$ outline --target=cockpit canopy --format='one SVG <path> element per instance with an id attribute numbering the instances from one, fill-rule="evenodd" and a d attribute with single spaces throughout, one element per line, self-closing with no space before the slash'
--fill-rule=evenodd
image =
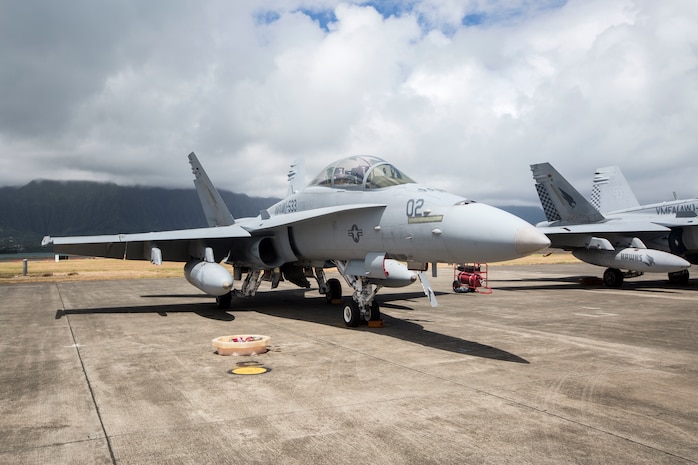
<path id="1" fill-rule="evenodd" d="M 377 189 L 415 182 L 391 164 L 378 157 L 370 156 L 352 156 L 333 163 L 325 168 L 310 182 L 308 186 L 318 186 L 363 189 Z"/>

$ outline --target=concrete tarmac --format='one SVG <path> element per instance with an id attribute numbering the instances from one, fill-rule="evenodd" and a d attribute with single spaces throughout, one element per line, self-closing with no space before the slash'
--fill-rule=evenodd
<path id="1" fill-rule="evenodd" d="M 358 464 L 698 464 L 698 282 L 685 287 L 668 285 L 665 275 L 648 275 L 628 281 L 623 289 L 609 289 L 592 281 L 579 282 L 581 276 L 600 276 L 604 269 L 582 264 L 489 267 L 492 295 L 452 293 L 452 271 L 443 267 L 432 283 L 441 306 L 431 309 L 418 284 L 402 289 L 382 289 L 379 294 L 385 327 L 347 329 L 341 319 L 341 306 L 329 306 L 316 289 L 303 290 L 284 283 L 274 292 L 264 283 L 255 299 L 235 299 L 233 310 L 218 311 L 212 301 L 182 279 L 99 281 L 0 285 L 0 344 L 3 368 L 0 375 L 0 464 Z M 261 355 L 242 357 L 215 355 L 210 342 L 214 337 L 235 334 L 271 335 L 270 351 Z M 269 371 L 258 375 L 235 375 L 231 369 L 261 365 Z"/>

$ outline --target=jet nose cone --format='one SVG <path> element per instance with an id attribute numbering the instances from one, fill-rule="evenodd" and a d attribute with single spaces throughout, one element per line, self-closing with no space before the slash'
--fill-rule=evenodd
<path id="1" fill-rule="evenodd" d="M 550 246 L 550 240 L 542 233 L 532 225 L 525 225 L 518 230 L 515 236 L 514 245 L 517 252 L 523 256 L 527 255 L 546 248 Z"/>

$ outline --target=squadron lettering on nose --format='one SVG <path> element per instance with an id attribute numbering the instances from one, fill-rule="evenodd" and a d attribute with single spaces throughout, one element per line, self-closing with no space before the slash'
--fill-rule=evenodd
<path id="1" fill-rule="evenodd" d="M 352 238 L 355 243 L 359 243 L 361 236 L 363 236 L 363 231 L 355 224 L 353 224 L 351 229 L 348 230 L 348 236 Z"/>

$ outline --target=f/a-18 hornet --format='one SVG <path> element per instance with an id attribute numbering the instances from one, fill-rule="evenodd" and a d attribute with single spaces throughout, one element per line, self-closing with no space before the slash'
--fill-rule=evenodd
<path id="1" fill-rule="evenodd" d="M 357 326 L 361 320 L 380 319 L 380 308 L 374 297 L 379 288 L 407 286 L 420 278 L 432 305 L 436 303 L 424 272 L 429 263 L 493 262 L 518 258 L 546 248 L 550 242 L 541 232 L 518 217 L 496 208 L 418 184 L 392 164 L 374 156 L 352 156 L 328 165 L 304 189 L 299 186 L 301 173 L 291 170 L 288 196 L 255 217 L 234 219 L 193 152 L 188 156 L 195 176 L 195 183 L 209 226 L 205 228 L 130 234 L 44 238 L 43 245 L 53 244 L 55 253 L 142 260 L 160 264 L 163 260 L 185 262 L 184 275 L 193 286 L 215 297 L 219 308 L 229 308 L 233 295 L 254 296 L 262 281 L 269 281 L 274 289 L 282 279 L 304 288 L 311 287 L 308 278 L 315 278 L 320 292 L 330 302 L 342 303 L 342 285 L 336 278 L 326 279 L 324 268 L 335 267 L 355 292 L 343 305 L 343 319 L 347 326 Z M 239 290 L 233 291 L 234 278 L 241 283 Z M 232 265 L 233 273 L 229 272 L 225 264 Z"/>
<path id="2" fill-rule="evenodd" d="M 626 277 L 639 276 L 646 272 L 668 273 L 669 280 L 676 283 L 686 283 L 689 278 L 689 267 L 691 263 L 698 263 L 698 219 L 696 215 L 697 199 L 679 200 L 648 205 L 640 205 L 618 167 L 614 166 L 596 169 L 591 204 L 563 177 L 548 163 L 530 165 L 540 200 L 548 221 L 540 223 L 536 226 L 552 240 L 552 247 L 571 250 L 574 256 L 587 263 L 608 267 L 604 272 L 603 281 L 608 287 L 620 287 Z"/>

